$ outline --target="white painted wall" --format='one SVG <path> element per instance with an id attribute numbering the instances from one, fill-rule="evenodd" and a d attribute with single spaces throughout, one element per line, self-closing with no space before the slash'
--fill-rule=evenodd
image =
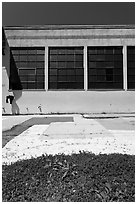
<path id="1" fill-rule="evenodd" d="M 18 99 L 17 103 L 20 109 L 20 113 L 24 114 L 29 113 L 40 113 L 40 109 L 37 107 L 41 106 L 42 112 L 43 113 L 100 113 L 104 112 L 109 113 L 118 113 L 122 112 L 127 113 L 134 112 L 135 110 L 135 92 L 133 91 L 46 91 L 23 91 L 22 96 L 22 97 Z"/>

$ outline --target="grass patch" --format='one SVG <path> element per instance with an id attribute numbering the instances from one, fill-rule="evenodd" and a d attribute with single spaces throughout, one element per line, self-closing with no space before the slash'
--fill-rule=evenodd
<path id="1" fill-rule="evenodd" d="M 80 154 L 72 154 L 71 156 L 62 154 L 53 156 L 52 155 L 46 156 L 42 156 L 35 159 L 26 160 L 15 163 L 9 166 L 3 166 L 3 174 L 2 185 L 3 201 L 8 202 L 26 202 L 52 202 L 101 202 L 99 201 L 108 202 L 135 202 L 135 156 L 118 154 L 114 154 L 106 155 L 105 154 L 95 155 L 90 153 L 82 152 L 78 153 Z"/>

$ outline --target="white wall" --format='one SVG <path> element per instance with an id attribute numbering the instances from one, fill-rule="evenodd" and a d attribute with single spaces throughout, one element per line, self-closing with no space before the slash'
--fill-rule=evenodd
<path id="1" fill-rule="evenodd" d="M 22 96 L 22 97 L 18 99 L 17 103 L 20 110 L 20 113 L 24 114 L 29 113 L 40 113 L 40 109 L 37 107 L 41 106 L 42 113 L 100 113 L 104 112 L 109 113 L 118 113 L 122 112 L 127 113 L 134 112 L 135 110 L 135 92 L 133 91 L 46 91 L 23 91 Z"/>

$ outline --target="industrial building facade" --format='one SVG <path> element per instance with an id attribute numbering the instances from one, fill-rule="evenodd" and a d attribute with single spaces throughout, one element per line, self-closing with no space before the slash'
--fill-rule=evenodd
<path id="1" fill-rule="evenodd" d="M 16 114 L 39 113 L 85 113 L 118 112 L 134 112 L 135 82 L 135 29 L 133 25 L 105 26 L 84 26 L 80 25 L 66 26 L 36 26 L 14 27 L 5 27 L 3 31 L 5 42 L 3 48 L 3 112 Z M 6 97 L 13 95 L 13 100 L 10 105 L 6 100 Z"/>

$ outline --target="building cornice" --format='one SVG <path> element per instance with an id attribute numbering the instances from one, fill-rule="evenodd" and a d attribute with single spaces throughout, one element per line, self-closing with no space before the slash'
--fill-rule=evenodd
<path id="1" fill-rule="evenodd" d="M 31 26 L 27 25 L 29 26 L 3 26 L 4 30 L 63 30 L 67 29 L 71 30 L 76 29 L 74 30 L 79 29 L 135 29 L 135 25 L 29 25 Z"/>

